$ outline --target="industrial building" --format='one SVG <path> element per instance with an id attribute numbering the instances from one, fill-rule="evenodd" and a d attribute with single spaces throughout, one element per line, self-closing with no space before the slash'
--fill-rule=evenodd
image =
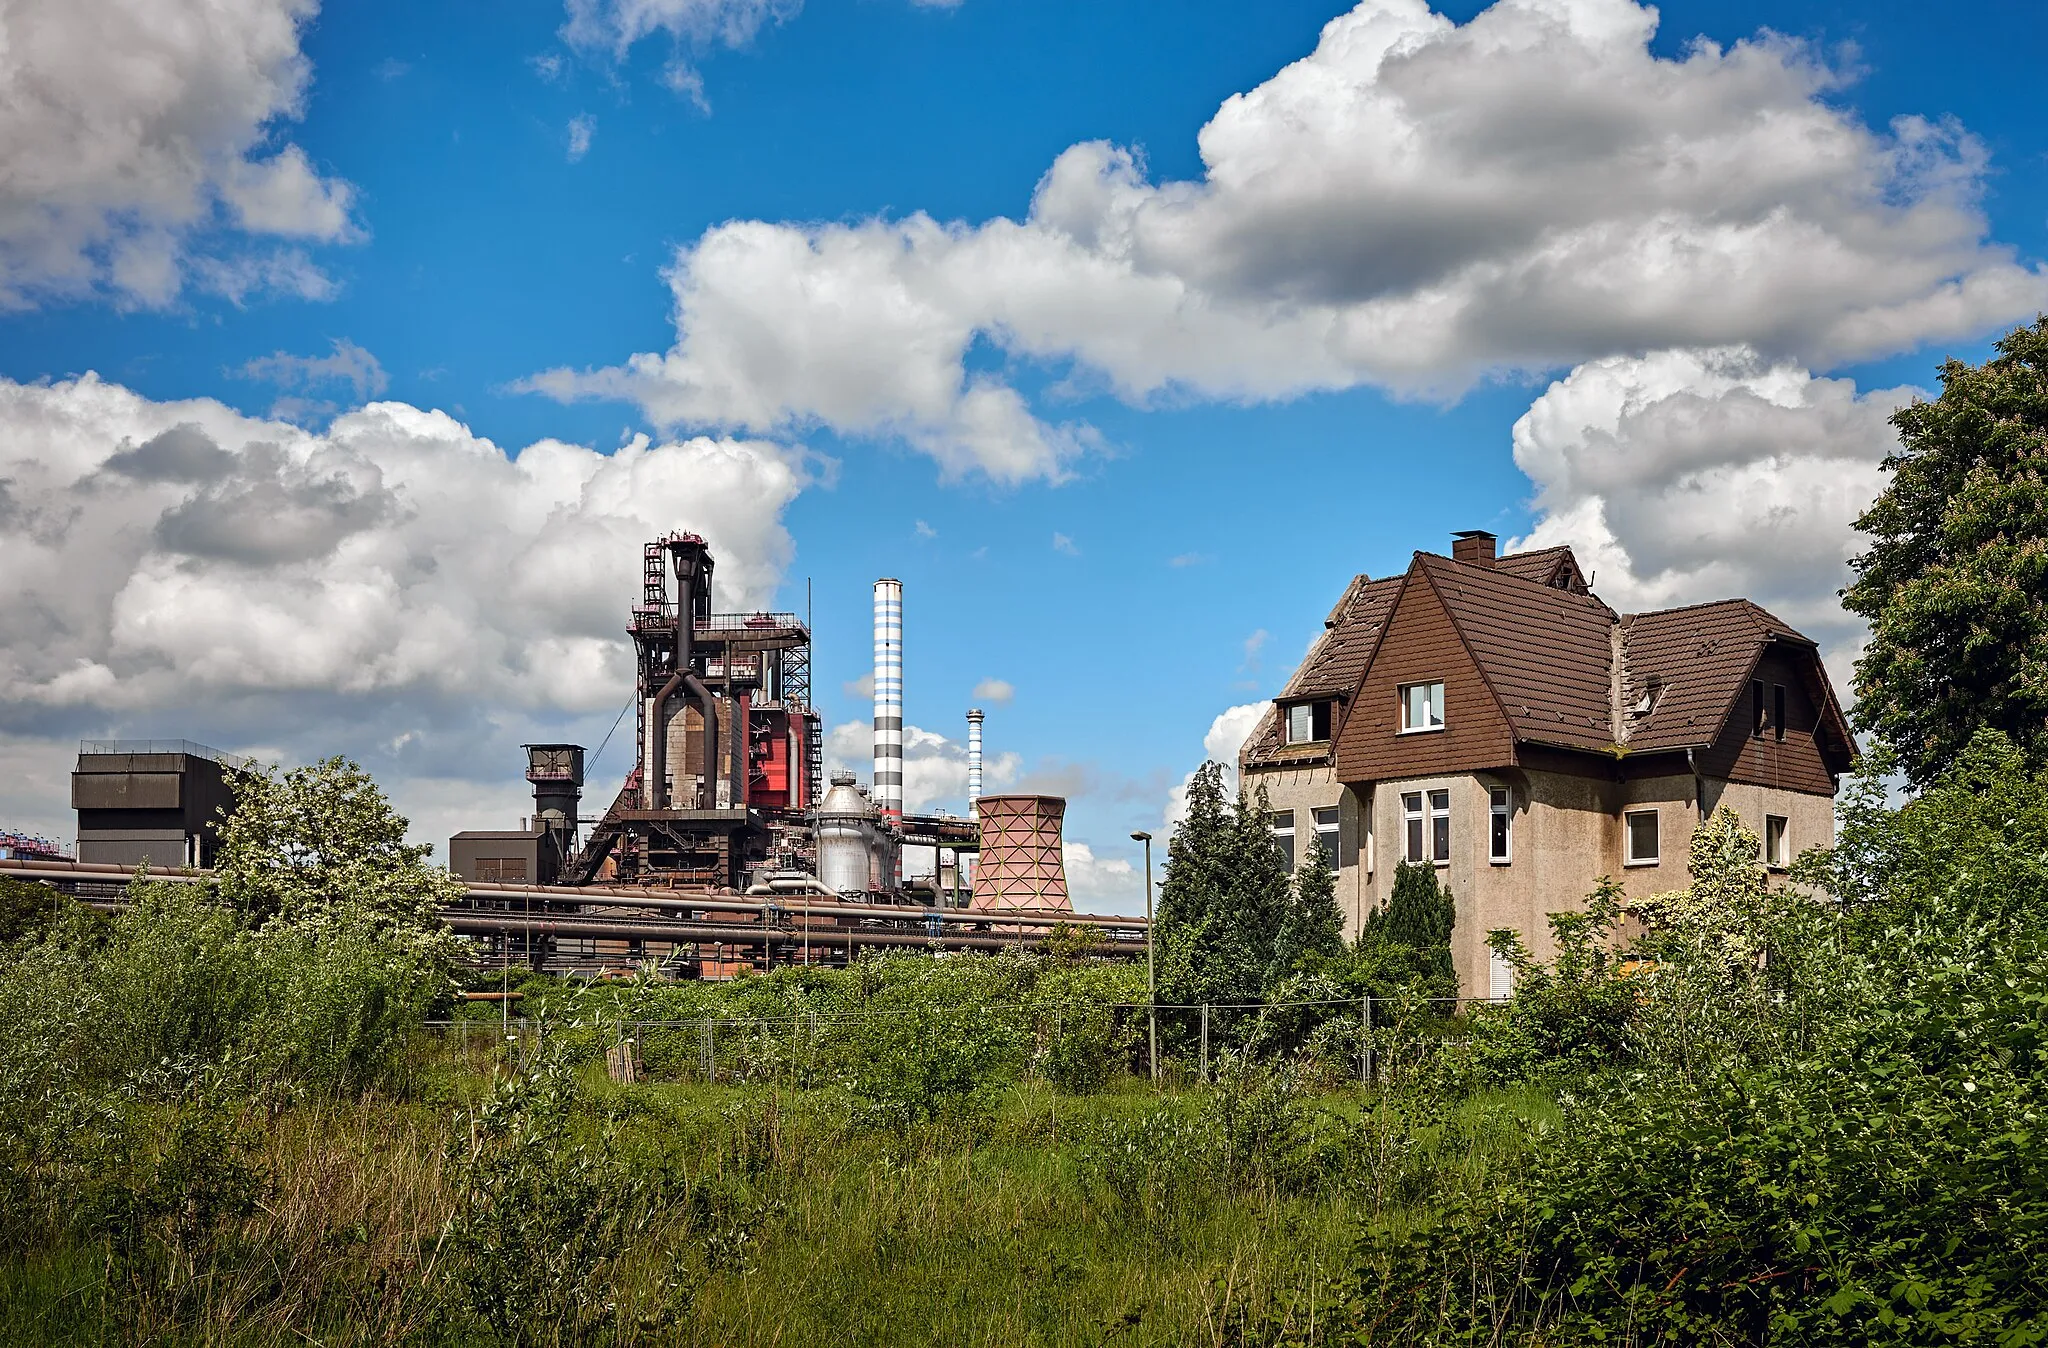
<path id="1" fill-rule="evenodd" d="M 969 817 L 906 812 L 903 793 L 904 595 L 898 580 L 876 581 L 872 783 L 840 771 L 824 782 L 821 721 L 811 702 L 810 624 L 793 613 L 713 611 L 714 558 L 703 537 L 678 531 L 644 545 L 641 592 L 624 617 L 636 654 L 633 761 L 616 796 L 601 815 L 581 815 L 587 751 L 574 743 L 523 745 L 534 811 L 515 828 L 462 831 L 449 840 L 448 863 L 466 890 L 441 916 L 455 932 L 480 940 L 482 958 L 557 968 L 595 968 L 655 961 L 674 975 L 716 977 L 786 962 L 845 963 L 863 949 L 991 950 L 1035 943 L 1063 924 L 1097 930 L 1103 954 L 1128 957 L 1144 951 L 1142 919 L 1074 913 L 1066 891 L 1061 833 L 1065 801 L 1053 796 L 981 795 L 984 712 L 967 711 Z M 41 841 L 0 834 L 0 874 L 43 880 L 88 901 L 117 905 L 136 866 L 169 881 L 200 881 L 216 859 L 218 824 L 234 809 L 234 780 L 250 761 L 184 741 L 85 741 L 72 782 L 80 855 L 73 861 Z"/>
<path id="2" fill-rule="evenodd" d="M 203 868 L 212 867 L 218 840 L 216 826 L 233 807 L 232 778 L 249 767 L 250 761 L 184 740 L 89 740 L 82 743 L 72 781 L 72 806 L 77 812 L 77 860 L 87 863 Z"/>
<path id="3" fill-rule="evenodd" d="M 736 919 L 715 923 L 730 941 L 660 941 L 660 925 L 625 919 L 629 909 L 652 905 L 708 922 L 716 899 L 751 899 L 768 925 L 789 908 L 801 908 L 805 958 L 835 959 L 893 928 L 941 930 L 950 912 L 1039 919 L 1037 924 L 1002 923 L 1011 940 L 1072 912 L 1062 858 L 1062 798 L 981 795 L 984 712 L 968 710 L 968 792 L 973 818 L 905 812 L 903 795 L 904 599 L 901 581 L 885 577 L 874 584 L 872 775 L 866 786 L 843 770 L 824 780 L 822 723 L 811 701 L 809 622 L 790 612 L 718 613 L 713 608 L 714 557 L 702 536 L 678 531 L 644 545 L 641 596 L 625 621 L 636 650 L 634 761 L 613 803 L 598 817 L 579 816 L 586 767 L 581 745 L 526 745 L 536 808 L 517 830 L 468 830 L 449 839 L 450 869 L 472 883 L 472 907 L 522 913 L 522 923 L 501 929 L 527 960 L 670 957 L 702 972 L 776 958 L 777 937 L 764 930 L 752 941 Z M 929 861 L 929 869 L 906 873 L 906 853 Z M 618 927 L 613 936 L 597 935 L 593 923 Z"/>
<path id="4" fill-rule="evenodd" d="M 1568 546 L 1499 556 L 1491 533 L 1459 533 L 1448 556 L 1418 553 L 1402 576 L 1353 578 L 1301 666 L 1245 743 L 1238 764 L 1246 790 L 1265 789 L 1272 827 L 1292 868 L 1304 863 L 1316 834 L 1329 842 L 1341 901 L 1353 930 L 1390 897 L 1397 864 L 1432 864 L 1457 899 L 1453 959 L 1466 995 L 1506 995 L 1513 972 L 1488 950 L 1486 932 L 1511 927 L 1540 958 L 1553 954 L 1547 914 L 1577 909 L 1602 875 L 1614 877 L 1631 899 L 1684 887 L 1692 830 L 1719 807 L 1733 808 L 1761 840 L 1765 865 L 1781 872 L 1801 850 L 1832 843 L 1834 794 L 1857 749 L 1815 643 L 1748 599 L 1623 615 L 1599 600 Z"/>

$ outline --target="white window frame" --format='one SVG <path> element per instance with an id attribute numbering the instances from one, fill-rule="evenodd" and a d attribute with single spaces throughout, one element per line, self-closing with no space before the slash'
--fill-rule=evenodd
<path id="1" fill-rule="evenodd" d="M 1624 814 L 1624 864 L 1629 867 L 1661 865 L 1661 811 L 1653 807 L 1627 810 Z M 1648 857 L 1637 855 L 1635 848 L 1636 835 L 1634 820 L 1647 816 L 1653 820 L 1652 839 L 1655 849 Z"/>
<path id="2" fill-rule="evenodd" d="M 1432 865 L 1447 866 L 1450 861 L 1451 842 L 1450 811 L 1450 792 L 1448 788 L 1435 788 L 1426 793 L 1425 807 L 1428 820 L 1428 840 Z"/>
<path id="3" fill-rule="evenodd" d="M 1298 868 L 1299 860 L 1295 845 L 1296 837 L 1295 810 L 1272 810 L 1268 815 L 1268 824 L 1277 846 L 1281 849 L 1286 865 L 1287 872 L 1291 874 Z"/>
<path id="4" fill-rule="evenodd" d="M 1326 844 L 1330 860 L 1330 874 L 1339 875 L 1342 867 L 1342 814 L 1340 806 L 1311 808 L 1311 820 L 1315 835 Z M 1326 814 L 1331 817 L 1327 823 L 1324 818 Z"/>
<path id="5" fill-rule="evenodd" d="M 1762 840 L 1762 860 L 1768 869 L 1783 870 L 1789 868 L 1789 817 L 1766 814 Z"/>
<path id="6" fill-rule="evenodd" d="M 1314 742 L 1313 728 L 1314 712 L 1313 704 L 1301 703 L 1285 708 L 1285 741 L 1289 745 Z M 1297 733 L 1297 717 L 1299 717 L 1301 733 Z"/>
<path id="7" fill-rule="evenodd" d="M 1401 799 L 1403 824 L 1402 835 L 1402 855 L 1404 863 L 1417 864 L 1425 860 L 1428 849 L 1429 833 L 1426 805 L 1426 791 L 1402 792 Z"/>
<path id="8" fill-rule="evenodd" d="M 1443 731 L 1446 727 L 1444 683 L 1441 679 L 1398 685 L 1398 734 L 1433 733 Z M 1424 718 L 1434 717 L 1433 722 L 1420 725 L 1411 724 L 1410 717 L 1411 692 L 1422 690 L 1424 695 L 1422 707 Z"/>
<path id="9" fill-rule="evenodd" d="M 1512 829 L 1513 795 L 1510 787 L 1489 787 L 1489 810 L 1488 827 L 1489 863 L 1497 865 L 1506 865 L 1512 863 Z"/>

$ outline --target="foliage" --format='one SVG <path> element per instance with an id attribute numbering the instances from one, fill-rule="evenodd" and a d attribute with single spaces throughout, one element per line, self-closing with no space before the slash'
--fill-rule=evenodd
<path id="1" fill-rule="evenodd" d="M 1360 940 L 1368 945 L 1384 943 L 1402 945 L 1418 953 L 1424 977 L 1455 990 L 1456 978 L 1451 957 L 1451 938 L 1455 923 L 1455 904 L 1451 892 L 1440 884 L 1435 867 L 1428 863 L 1401 863 L 1397 866 L 1392 893 L 1386 906 L 1369 914 Z"/>
<path id="2" fill-rule="evenodd" d="M 1892 481 L 1856 525 L 1873 538 L 1869 550 L 1852 561 L 1858 578 L 1842 595 L 1845 607 L 1870 621 L 1870 639 L 1856 667 L 1856 722 L 1895 750 L 1900 767 L 1915 784 L 1929 783 L 1956 759 L 1977 729 L 1996 729 L 2011 739 L 2030 768 L 2048 764 L 2048 569 L 2048 317 L 2010 332 L 1996 344 L 1997 355 L 1978 367 L 1951 360 L 1941 368 L 1942 394 L 1933 402 L 1914 402 L 1892 416 L 1902 447 L 1884 462 Z"/>
<path id="3" fill-rule="evenodd" d="M 405 842 L 408 821 L 394 812 L 373 779 L 353 762 L 334 758 L 280 773 L 271 767 L 234 775 L 235 809 L 221 826 L 214 881 L 222 901 L 258 925 L 273 918 L 317 926 L 344 909 L 354 922 L 368 921 L 446 962 L 454 950 L 438 911 L 461 896 L 461 881 L 425 863 L 433 847 Z"/>
<path id="4" fill-rule="evenodd" d="M 1277 938 L 1273 963 L 1267 982 L 1269 986 L 1295 972 L 1308 957 L 1334 958 L 1344 953 L 1343 913 L 1335 894 L 1334 860 L 1323 835 L 1316 833 L 1295 879 Z"/>
<path id="5" fill-rule="evenodd" d="M 1515 970 L 1514 996 L 1504 1005 L 1483 1007 L 1474 1012 L 1471 1050 L 1478 1079 L 1490 1084 L 1549 1079 L 1570 1080 L 1631 1061 L 1632 1045 L 1629 1036 L 1642 995 L 1642 981 L 1622 974 L 1626 962 L 1616 946 L 1622 918 L 1622 889 L 1609 877 L 1601 877 L 1582 911 L 1551 913 L 1548 918 L 1557 955 L 1550 965 L 1534 960 L 1515 931 L 1502 928 L 1489 932 L 1489 947 Z"/>
<path id="6" fill-rule="evenodd" d="M 22 880 L 0 874 L 0 947 L 18 940 L 38 938 L 50 929 L 67 909 L 77 909 L 78 905 L 51 886 L 40 882 Z"/>
<path id="7" fill-rule="evenodd" d="M 594 1142 L 574 1138 L 576 1090 L 571 1065 L 558 1047 L 542 1053 L 532 1072 L 502 1079 L 490 1097 L 460 1117 L 448 1147 L 455 1199 L 441 1241 L 459 1306 L 507 1343 L 583 1343 L 617 1331 L 621 1314 L 619 1265 L 635 1243 L 649 1236 L 667 1196 L 661 1172 L 635 1169 L 616 1155 L 617 1132 L 608 1126 Z M 675 1243 L 666 1249 L 665 1296 L 641 1328 L 658 1328 L 688 1311 L 688 1280 L 677 1267 L 683 1248 Z"/>
<path id="8" fill-rule="evenodd" d="M 1289 879 L 1267 819 L 1268 808 L 1263 789 L 1253 798 L 1225 799 L 1220 764 L 1207 763 L 1192 777 L 1187 794 L 1187 811 L 1170 841 L 1154 937 L 1177 955 L 1162 972 L 1161 1000 L 1181 1004 L 1256 1002 L 1261 997 L 1289 906 Z M 1187 1038 L 1187 1018 L 1179 1017 L 1180 1039 Z"/>
<path id="9" fill-rule="evenodd" d="M 1869 791 L 1855 792 L 1857 845 L 1848 858 L 1813 860 L 1805 873 L 1836 876 L 1853 899 L 1839 906 L 1767 893 L 1753 875 L 1754 842 L 1725 820 L 1702 828 L 1693 891 L 1662 906 L 1656 968 L 1638 980 L 1642 1001 L 1628 1029 L 1635 1070 L 1591 1073 L 1562 1100 L 1564 1119 L 1521 1174 L 1483 1204 L 1403 1232 L 1382 1230 L 1364 1242 L 1354 1288 L 1336 1316 L 1374 1341 L 1690 1341 L 1822 1344 L 2043 1341 L 2048 1329 L 2048 1153 L 2039 1142 L 2048 1089 L 2048 776 L 2029 775 L 2020 749 L 1983 731 L 1921 798 L 1883 812 Z"/>

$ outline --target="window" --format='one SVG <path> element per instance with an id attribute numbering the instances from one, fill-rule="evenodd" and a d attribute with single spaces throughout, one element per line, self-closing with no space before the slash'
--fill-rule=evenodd
<path id="1" fill-rule="evenodd" d="M 1787 697 L 1785 685 L 1775 684 L 1773 688 L 1773 706 L 1772 717 L 1775 739 L 1781 742 L 1786 738 L 1786 717 Z"/>
<path id="2" fill-rule="evenodd" d="M 1490 1000 L 1505 1000 L 1511 997 L 1514 991 L 1514 967 L 1497 951 L 1489 950 L 1488 975 L 1488 995 Z"/>
<path id="3" fill-rule="evenodd" d="M 1403 860 L 1412 863 L 1424 860 L 1425 827 L 1422 792 L 1411 792 L 1402 794 L 1402 800 L 1405 826 Z"/>
<path id="4" fill-rule="evenodd" d="M 1438 863 L 1448 863 L 1450 858 L 1449 790 L 1433 790 L 1428 793 L 1432 844 L 1431 859 Z"/>
<path id="5" fill-rule="evenodd" d="M 502 883 L 527 881 L 527 864 L 525 858 L 478 858 L 476 862 L 476 879 L 480 882 Z"/>
<path id="6" fill-rule="evenodd" d="M 1762 737 L 1766 723 L 1765 686 L 1762 680 L 1754 680 L 1752 684 L 1752 737 Z"/>
<path id="7" fill-rule="evenodd" d="M 1782 816 L 1766 815 L 1763 842 L 1763 860 L 1767 866 L 1775 868 L 1788 867 L 1788 819 Z"/>
<path id="8" fill-rule="evenodd" d="M 1294 705 L 1285 709 L 1286 727 L 1286 743 L 1293 744 L 1327 741 L 1331 733 L 1331 703 L 1325 701 Z"/>
<path id="9" fill-rule="evenodd" d="M 1625 818 L 1626 842 L 1626 865 L 1654 865 L 1660 861 L 1659 816 L 1655 809 L 1626 812 Z"/>
<path id="10" fill-rule="evenodd" d="M 1511 861 L 1511 826 L 1512 798 L 1511 791 L 1504 787 L 1492 787 L 1489 792 L 1489 861 L 1498 864 L 1505 864 Z"/>
<path id="11" fill-rule="evenodd" d="M 1338 807 L 1316 808 L 1313 812 L 1316 835 L 1326 850 L 1330 871 L 1334 876 L 1341 871 L 1341 815 Z"/>
<path id="12" fill-rule="evenodd" d="M 1444 709 L 1444 684 L 1440 681 L 1400 686 L 1400 733 L 1413 733 L 1443 729 L 1445 724 Z"/>
<path id="13" fill-rule="evenodd" d="M 1286 871 L 1291 874 L 1296 867 L 1294 811 L 1275 811 L 1269 815 L 1269 821 L 1276 843 L 1279 848 Z"/>

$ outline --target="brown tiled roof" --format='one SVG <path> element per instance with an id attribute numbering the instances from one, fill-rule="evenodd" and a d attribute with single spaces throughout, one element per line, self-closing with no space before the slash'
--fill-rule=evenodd
<path id="1" fill-rule="evenodd" d="M 1348 696 L 1355 690 L 1383 623 L 1402 584 L 1400 576 L 1374 581 L 1362 574 L 1355 578 L 1326 620 L 1325 630 L 1279 697 L 1284 700 Z"/>
<path id="2" fill-rule="evenodd" d="M 1614 741 L 1610 694 L 1611 628 L 1616 615 L 1595 597 L 1561 590 L 1494 568 L 1458 563 L 1446 557 L 1417 553 L 1415 566 L 1432 584 L 1519 740 L 1593 751 L 1611 751 Z"/>
<path id="3" fill-rule="evenodd" d="M 1499 556 L 1494 564 L 1496 570 L 1545 586 L 1587 593 L 1588 589 L 1572 548 L 1567 545 Z"/>
<path id="4" fill-rule="evenodd" d="M 1396 598 L 1419 577 L 1433 588 L 1519 741 L 1598 753 L 1675 751 L 1712 745 L 1766 647 L 1779 640 L 1814 649 L 1815 643 L 1760 606 L 1742 599 L 1619 616 L 1585 588 L 1571 548 L 1561 547 L 1503 556 L 1490 567 L 1419 552 L 1406 576 L 1375 581 L 1356 576 L 1278 701 L 1351 696 L 1362 681 Z M 1242 750 L 1248 767 L 1324 761 L 1327 747 L 1286 746 L 1277 706 L 1269 708 Z M 1853 740 L 1825 672 L 1813 662 L 1815 700 L 1847 753 L 1853 753 Z M 1655 678 L 1660 688 L 1652 710 L 1644 716 L 1629 715 Z"/>
<path id="5" fill-rule="evenodd" d="M 1376 581 L 1363 574 L 1356 576 L 1325 619 L 1325 628 L 1276 700 L 1247 739 L 1240 756 L 1245 763 L 1272 767 L 1293 761 L 1314 762 L 1328 758 L 1328 743 L 1309 749 L 1285 745 L 1277 702 L 1325 698 L 1344 699 L 1354 692 L 1391 606 L 1402 585 L 1402 577 L 1391 577 Z M 1332 743 L 1342 714 L 1333 718 Z"/>
<path id="6" fill-rule="evenodd" d="M 1632 752 L 1705 746 L 1714 740 L 1765 645 L 1778 638 L 1812 646 L 1810 640 L 1754 602 L 1737 599 L 1624 616 L 1621 620 L 1624 669 L 1621 701 L 1624 710 L 1636 706 L 1655 679 L 1661 687 L 1651 712 L 1642 716 L 1624 716 L 1628 746 Z"/>

